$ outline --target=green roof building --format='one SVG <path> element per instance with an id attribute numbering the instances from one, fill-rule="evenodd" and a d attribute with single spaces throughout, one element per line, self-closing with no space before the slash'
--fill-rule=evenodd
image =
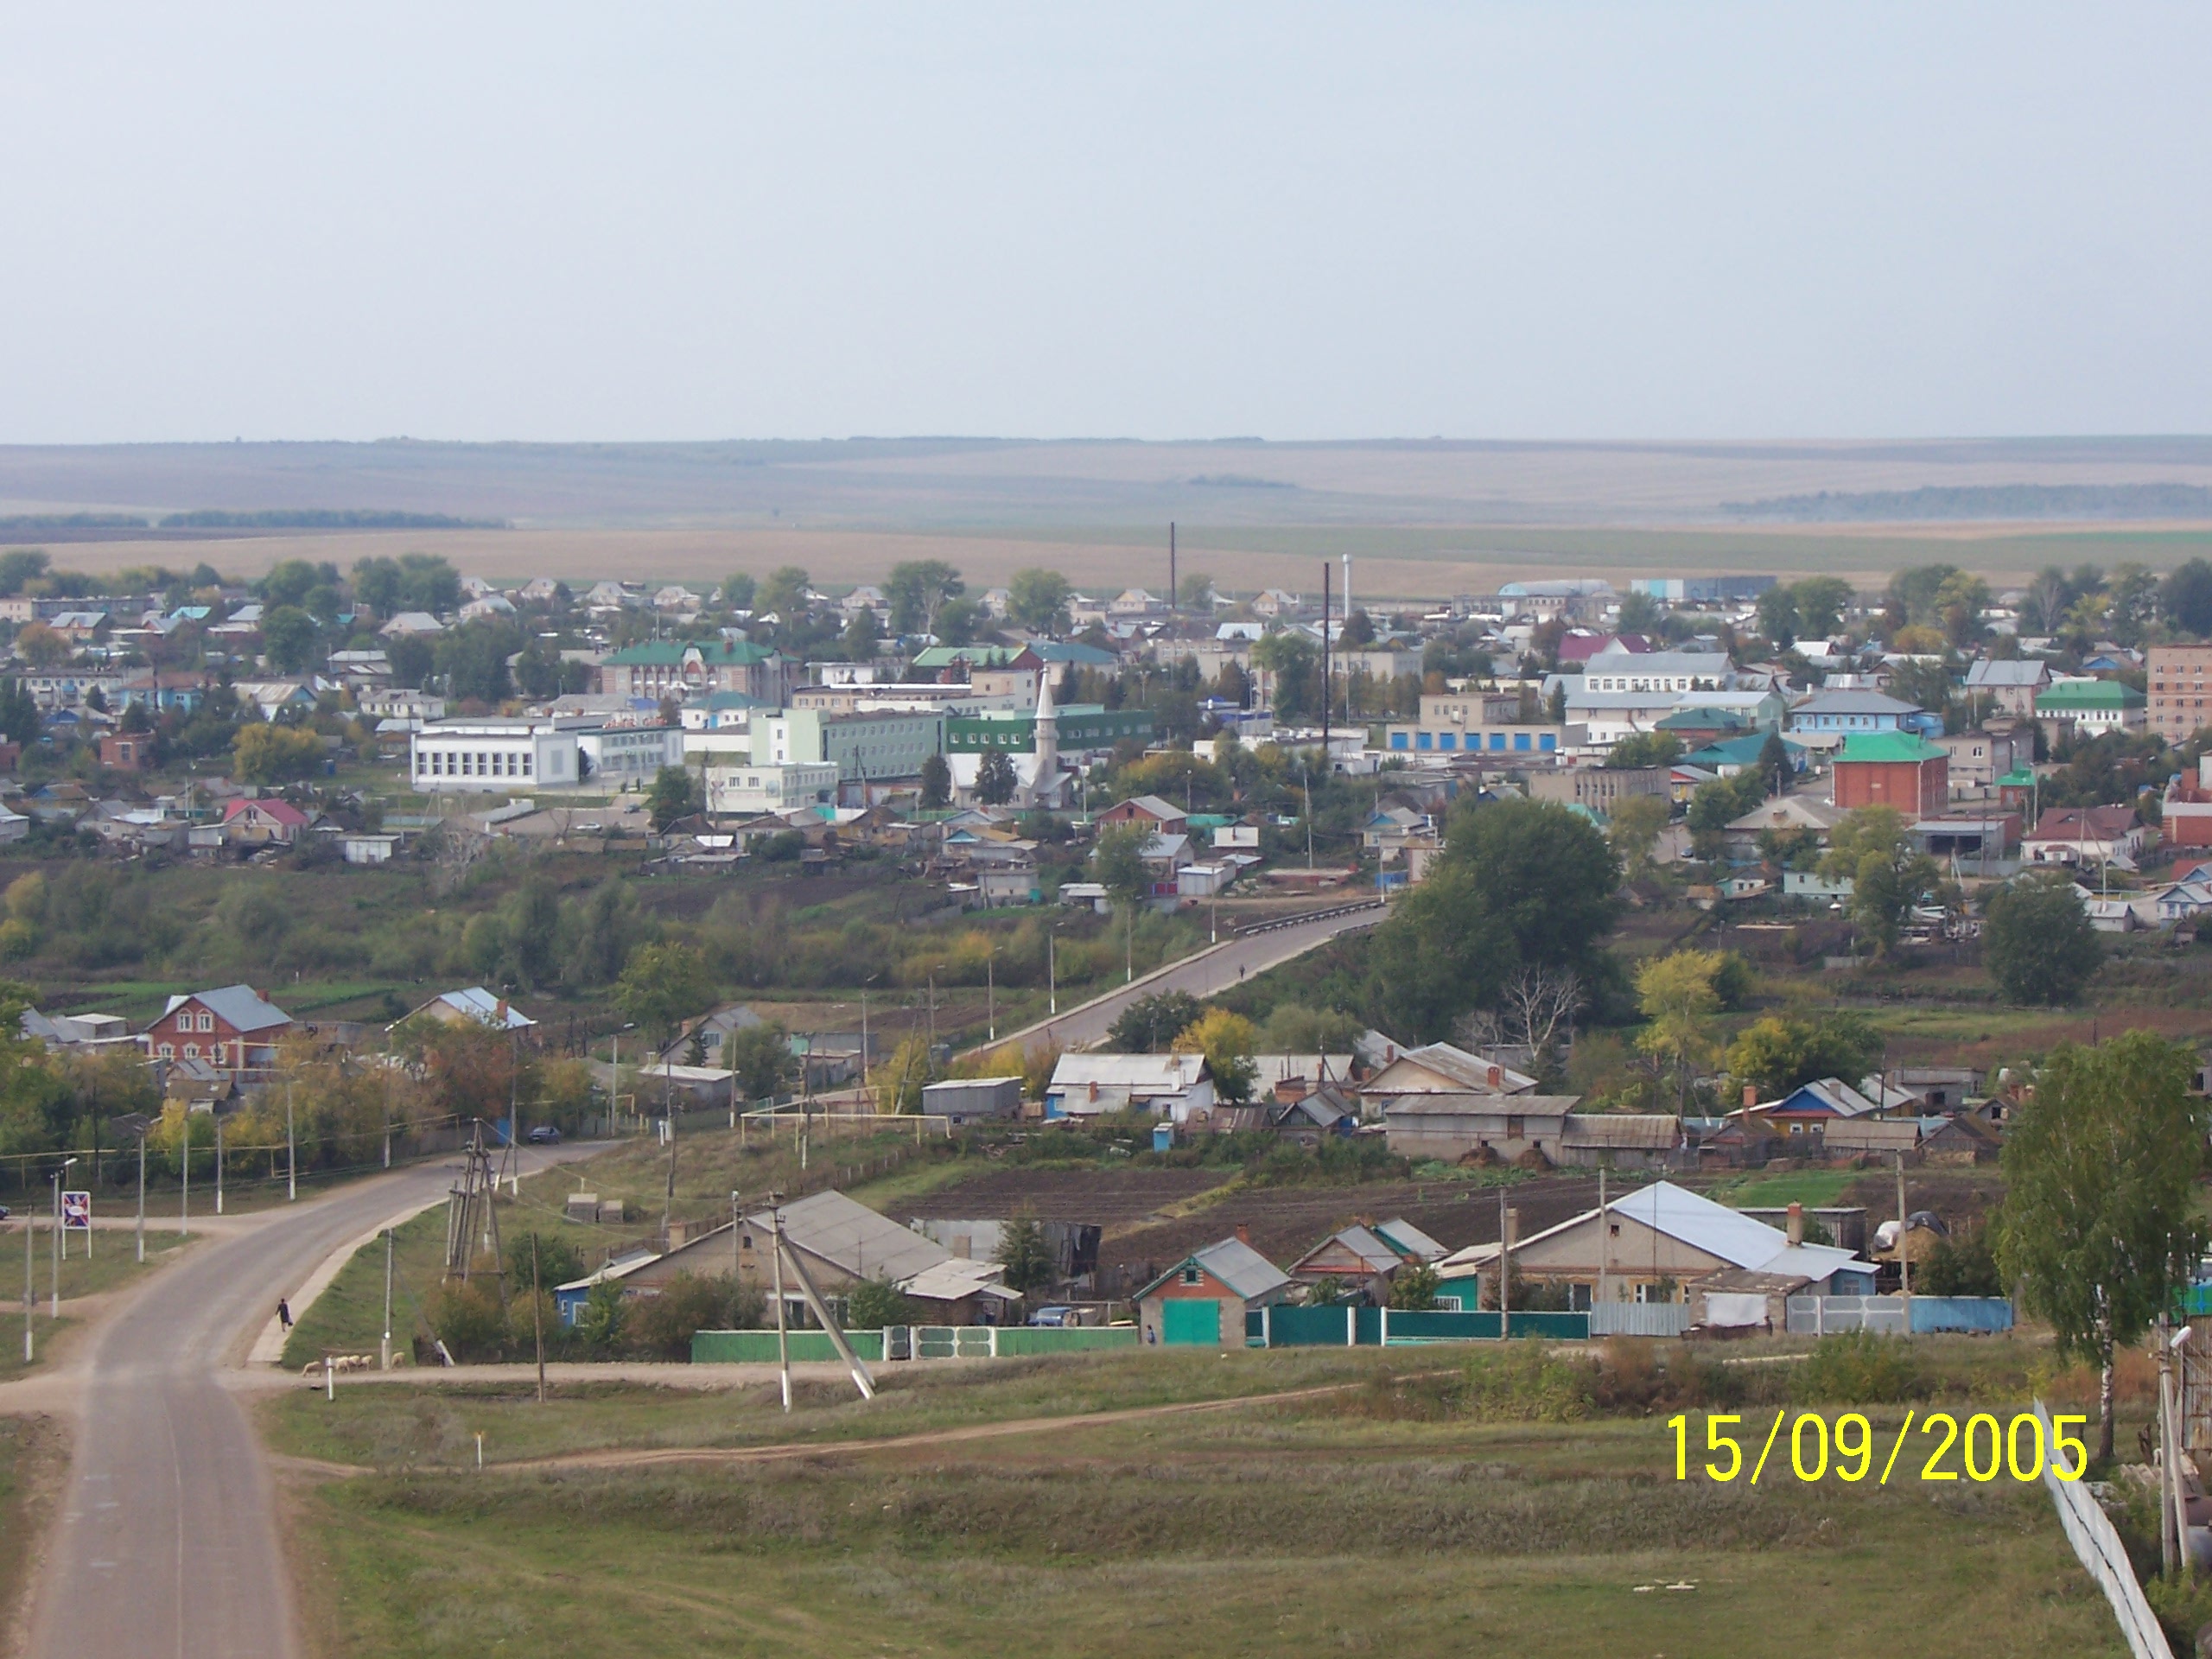
<path id="1" fill-rule="evenodd" d="M 1126 739 L 1148 743 L 1154 730 L 1153 716 L 1147 709 L 1109 709 L 1099 704 L 1071 704 L 1058 708 L 1056 716 L 1059 753 L 1064 757 L 1109 749 Z M 1028 710 L 1007 710 L 954 716 L 946 721 L 945 750 L 948 755 L 978 754 L 994 750 L 1012 753 L 1030 753 L 1035 749 L 1036 714 Z"/>
<path id="2" fill-rule="evenodd" d="M 2043 690 L 2035 699 L 2037 718 L 2068 722 L 2082 731 L 2095 732 L 2142 728 L 2147 721 L 2145 695 L 2116 680 L 2078 679 L 2059 682 Z"/>

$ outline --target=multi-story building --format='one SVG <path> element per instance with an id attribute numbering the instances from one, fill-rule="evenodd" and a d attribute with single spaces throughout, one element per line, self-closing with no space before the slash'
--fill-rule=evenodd
<path id="1" fill-rule="evenodd" d="M 645 641 L 611 653 L 600 665 L 601 689 L 608 694 L 633 698 L 683 698 L 718 690 L 741 692 L 771 706 L 781 707 L 786 693 L 786 662 L 779 652 L 746 641 Z"/>
<path id="2" fill-rule="evenodd" d="M 1671 795 L 1671 768 L 1663 766 L 1614 768 L 1582 766 L 1532 773 L 1527 788 L 1531 799 L 1580 806 L 1605 817 L 1623 800 L 1645 795 L 1666 803 Z"/>
<path id="3" fill-rule="evenodd" d="M 861 783 L 918 776 L 926 758 L 944 752 L 946 717 L 942 712 L 925 710 L 882 710 L 837 715 L 817 709 L 795 709 L 773 715 L 755 715 L 750 723 L 752 760 L 761 766 L 818 762 L 834 766 L 841 781 Z"/>
<path id="4" fill-rule="evenodd" d="M 1062 758 L 1107 751 L 1122 741 L 1149 741 L 1154 731 L 1151 711 L 1141 709 L 1107 709 L 1101 704 L 1072 704 L 1057 709 L 1058 749 Z M 1032 753 L 1035 748 L 1036 715 L 1033 709 L 984 712 L 972 716 L 955 716 L 946 721 L 945 752 L 949 756 L 977 755 L 996 749 L 1011 753 Z"/>
<path id="5" fill-rule="evenodd" d="M 662 766 L 683 765 L 683 730 L 675 726 L 612 724 L 593 716 L 536 717 L 483 716 L 426 722 L 410 734 L 410 775 L 416 790 L 428 793 L 477 792 L 572 787 L 592 778 L 611 785 L 650 781 Z"/>
<path id="6" fill-rule="evenodd" d="M 2057 681 L 2037 695 L 2035 706 L 2037 718 L 2050 726 L 2069 726 L 2077 733 L 2094 735 L 2108 732 L 2143 728 L 2146 723 L 2146 696 L 2118 681 L 2079 678 Z"/>
<path id="7" fill-rule="evenodd" d="M 1948 757 L 1944 749 L 1912 733 L 1891 732 L 1851 736 L 1839 754 L 1834 767 L 1834 804 L 1846 810 L 1875 805 L 1892 807 L 1911 819 L 1939 816 L 1948 807 Z"/>
<path id="8" fill-rule="evenodd" d="M 238 984 L 204 992 L 173 996 L 141 1038 L 150 1058 L 163 1061 L 186 1059 L 203 1062 L 215 1071 L 232 1074 L 265 1068 L 274 1064 L 276 1044 L 295 1027 L 294 1018 L 269 1002 L 249 985 Z"/>
<path id="9" fill-rule="evenodd" d="M 2177 747 L 2212 721 L 2207 701 L 2208 671 L 2212 669 L 2212 644 L 2187 644 L 2149 647 L 2147 670 L 2149 690 L 2146 712 L 2148 729 Z"/>
<path id="10" fill-rule="evenodd" d="M 1561 724 L 1491 724 L 1478 721 L 1471 724 L 1418 725 L 1393 724 L 1387 728 L 1387 744 L 1390 753 L 1482 754 L 1503 758 L 1561 756 L 1585 747 L 1590 738 L 1587 726 L 1579 722 Z"/>
<path id="11" fill-rule="evenodd" d="M 709 766 L 705 772 L 707 810 L 711 813 L 733 815 L 785 812 L 799 808 L 830 804 L 834 800 L 839 781 L 837 766 L 818 761 L 781 764 L 755 764 L 724 766 Z"/>

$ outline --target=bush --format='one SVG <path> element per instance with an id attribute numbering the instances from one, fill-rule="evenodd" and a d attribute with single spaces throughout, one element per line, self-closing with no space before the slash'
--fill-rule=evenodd
<path id="1" fill-rule="evenodd" d="M 887 1279 L 864 1280 L 852 1288 L 848 1299 L 847 1325 L 855 1329 L 879 1329 L 887 1326 L 915 1324 L 917 1313 L 910 1300 Z"/>
<path id="2" fill-rule="evenodd" d="M 1798 1403 L 1866 1405 L 1896 1403 L 1925 1396 L 1930 1385 L 1904 1339 L 1858 1331 L 1820 1338 L 1792 1380 L 1791 1390 Z"/>
<path id="3" fill-rule="evenodd" d="M 525 1294 L 532 1282 L 532 1250 L 534 1243 L 537 1251 L 537 1283 L 546 1292 L 583 1277 L 587 1272 L 582 1255 L 574 1243 L 557 1233 L 524 1233 L 506 1242 L 507 1281 Z"/>
<path id="4" fill-rule="evenodd" d="M 1434 1268 L 1421 1262 L 1402 1267 L 1392 1278 L 1389 1293 L 1389 1307 L 1403 1311 L 1428 1311 L 1435 1306 L 1438 1275 Z"/>
<path id="5" fill-rule="evenodd" d="M 693 1336 L 700 1330 L 731 1328 L 733 1281 L 727 1277 L 706 1278 L 679 1272 L 663 1287 L 658 1294 L 638 1298 L 626 1308 L 625 1332 L 627 1347 L 642 1357 L 688 1361 Z"/>
<path id="6" fill-rule="evenodd" d="M 457 1363 L 494 1363 L 504 1357 L 509 1327 L 494 1287 L 484 1282 L 451 1281 L 442 1285 L 430 1300 L 425 1313 L 431 1330 Z"/>
<path id="7" fill-rule="evenodd" d="M 1465 1372 L 1463 1398 L 1469 1413 L 1480 1420 L 1560 1422 L 1580 1420 L 1589 1414 L 1593 1397 L 1594 1374 L 1588 1363 L 1553 1355 L 1541 1338 L 1509 1341 L 1471 1357 Z"/>
<path id="8" fill-rule="evenodd" d="M 2001 1274 L 1984 1233 L 1975 1232 L 1959 1239 L 1942 1238 L 1926 1262 L 1916 1267 L 1914 1288 L 1917 1293 L 1934 1296 L 1997 1297 L 2005 1294 Z"/>

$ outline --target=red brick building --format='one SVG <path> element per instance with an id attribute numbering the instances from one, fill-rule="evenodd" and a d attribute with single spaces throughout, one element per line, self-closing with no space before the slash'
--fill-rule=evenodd
<path id="1" fill-rule="evenodd" d="M 1911 733 L 1881 732 L 1849 736 L 1834 767 L 1834 804 L 1847 810 L 1872 806 L 1891 806 L 1910 819 L 1942 814 L 1948 808 L 1948 754 L 1942 748 Z"/>
<path id="2" fill-rule="evenodd" d="M 1242 1348 L 1245 1342 L 1245 1313 L 1284 1300 L 1294 1281 L 1250 1246 L 1246 1229 L 1239 1226 L 1237 1235 L 1193 1254 L 1140 1290 L 1135 1298 L 1143 1342 L 1151 1344 Z"/>
<path id="3" fill-rule="evenodd" d="M 2147 650 L 2147 728 L 2175 746 L 2182 744 L 2201 728 L 2212 724 L 2212 709 L 2208 709 L 2207 671 L 2212 669 L 2212 644 L 2154 645 Z"/>
<path id="4" fill-rule="evenodd" d="M 142 1037 L 149 1056 L 157 1060 L 199 1059 L 219 1071 L 231 1073 L 263 1069 L 274 1063 L 276 1046 L 296 1024 L 291 1016 L 270 1003 L 250 986 L 239 984 L 206 992 L 175 996 Z"/>

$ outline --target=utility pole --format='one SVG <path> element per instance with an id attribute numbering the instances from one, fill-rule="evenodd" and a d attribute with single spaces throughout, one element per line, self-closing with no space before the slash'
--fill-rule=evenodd
<path id="1" fill-rule="evenodd" d="M 60 1182 L 67 1170 L 78 1160 L 73 1157 L 65 1160 L 53 1176 L 53 1210 L 54 1243 L 52 1254 L 51 1305 L 50 1318 L 59 1319 L 59 1273 L 61 1236 Z"/>
<path id="2" fill-rule="evenodd" d="M 1497 1281 L 1497 1302 L 1501 1318 L 1500 1336 L 1504 1336 L 1509 1329 L 1510 1298 L 1510 1240 L 1508 1231 L 1509 1215 L 1504 1188 L 1501 1185 L 1498 1196 L 1499 1215 L 1499 1244 Z"/>
<path id="3" fill-rule="evenodd" d="M 773 1287 L 779 1344 L 779 1358 L 783 1410 L 788 1414 L 792 1404 L 788 1346 L 787 1317 L 783 1292 L 782 1275 L 782 1217 L 779 1207 L 781 1195 L 772 1191 L 768 1195 L 772 1262 Z"/>
<path id="4" fill-rule="evenodd" d="M 987 1023 L 988 1040 L 995 1045 L 995 946 L 987 958 Z"/>
<path id="5" fill-rule="evenodd" d="M 1170 524 L 1170 592 L 1168 597 L 1171 616 L 1179 613 L 1180 609 L 1179 594 L 1177 575 L 1177 557 L 1176 525 L 1173 520 Z"/>
<path id="6" fill-rule="evenodd" d="M 215 1192 L 215 1213 L 219 1217 L 225 1213 L 224 1185 L 224 1154 L 223 1126 L 221 1115 L 218 1112 L 211 1114 L 214 1118 L 216 1157 L 215 1166 L 216 1185 Z"/>
<path id="7" fill-rule="evenodd" d="M 1896 1154 L 1896 1177 L 1898 1223 L 1897 1247 L 1900 1272 L 1901 1294 L 1909 1299 L 1910 1294 L 1910 1276 L 1909 1254 L 1907 1245 L 1908 1217 L 1902 1153 Z"/>
<path id="8" fill-rule="evenodd" d="M 1057 986 L 1056 957 L 1057 928 L 1048 927 L 1048 1015 L 1057 1016 Z"/>
<path id="9" fill-rule="evenodd" d="M 192 1128 L 191 1114 L 188 1108 L 182 1117 L 183 1147 L 181 1177 L 179 1237 L 188 1236 L 189 1180 L 192 1143 Z"/>
<path id="10" fill-rule="evenodd" d="M 1608 1289 L 1608 1270 L 1610 1260 L 1610 1224 L 1607 1198 L 1607 1169 L 1602 1163 L 1599 1167 L 1599 1191 L 1600 1258 L 1596 1300 L 1602 1305 L 1606 1300 Z"/>
<path id="11" fill-rule="evenodd" d="M 394 1230 L 387 1228 L 385 1234 L 386 1243 L 383 1332 L 381 1341 L 380 1370 L 388 1372 L 391 1369 L 391 1314 L 394 1257 Z"/>
<path id="12" fill-rule="evenodd" d="M 33 1319 L 35 1306 L 34 1260 L 34 1240 L 35 1228 L 32 1217 L 27 1213 L 23 1224 L 25 1243 L 22 1306 L 24 1319 L 23 1357 L 26 1366 L 32 1363 L 34 1357 Z"/>
<path id="13" fill-rule="evenodd" d="M 288 1196 L 288 1202 L 296 1202 L 296 1166 L 293 1081 L 288 1077 L 286 1103 L 287 1113 Z"/>
<path id="14" fill-rule="evenodd" d="M 536 1351 L 537 1402 L 543 1405 L 546 1400 L 546 1380 L 540 1281 L 539 1246 L 537 1232 L 531 1233 L 533 1325 Z"/>
<path id="15" fill-rule="evenodd" d="M 143 1265 L 145 1255 L 144 1238 L 146 1158 L 145 1133 L 143 1127 L 139 1135 L 137 1196 L 137 1211 L 135 1226 L 137 1261 Z"/>
<path id="16" fill-rule="evenodd" d="M 1330 767 L 1331 661 L 1330 619 L 1332 610 L 1330 588 L 1331 569 L 1329 563 L 1325 558 L 1323 567 L 1324 588 L 1321 625 L 1322 660 L 1321 713 L 1322 760 L 1325 774 Z"/>

